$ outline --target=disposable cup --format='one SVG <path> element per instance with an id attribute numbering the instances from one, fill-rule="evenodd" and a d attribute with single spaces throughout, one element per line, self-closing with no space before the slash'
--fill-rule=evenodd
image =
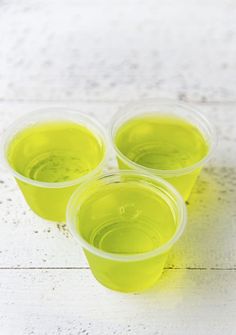
<path id="1" fill-rule="evenodd" d="M 62 222 L 65 221 L 66 208 L 69 198 L 79 184 L 101 173 L 105 164 L 107 148 L 107 140 L 103 129 L 101 125 L 90 117 L 75 110 L 64 108 L 44 108 L 28 114 L 17 120 L 9 127 L 5 134 L 3 141 L 2 154 L 3 162 L 10 172 L 15 178 L 18 185 L 23 194 L 26 201 L 32 210 L 41 217 L 49 220 Z"/>
<path id="2" fill-rule="evenodd" d="M 163 178 L 172 184 L 181 194 L 186 201 L 189 197 L 191 191 L 202 168 L 210 158 L 214 150 L 216 143 L 216 137 L 214 128 L 205 117 L 198 112 L 199 111 L 187 104 L 169 100 L 161 99 L 153 100 L 139 101 L 135 103 L 131 103 L 121 108 L 112 120 L 110 130 L 110 136 L 120 169 L 135 169 L 140 171 L 144 171 Z M 161 122 L 165 123 L 168 117 L 169 122 L 175 122 L 179 123 L 179 128 L 185 128 L 186 137 L 183 131 L 178 138 L 177 131 L 170 132 L 169 136 L 164 138 L 158 137 L 158 131 L 151 130 L 150 125 L 156 117 L 162 118 Z M 192 142 L 187 127 L 193 132 L 196 138 L 192 138 Z M 127 132 L 123 131 L 123 135 L 118 134 L 129 124 Z M 173 159 L 176 163 L 180 159 L 179 166 L 172 166 Z M 185 166 L 181 161 L 181 157 L 189 163 Z M 165 159 L 165 166 L 162 167 L 162 159 Z M 201 138 L 202 143 L 201 145 L 197 142 Z M 157 128 L 162 132 L 164 128 Z M 144 123 L 149 118 L 148 124 Z M 206 150 L 201 155 L 201 150 Z M 185 154 L 184 147 L 188 151 Z M 116 139 L 119 138 L 120 143 Z M 123 140 L 123 145 L 120 144 Z"/>
<path id="3" fill-rule="evenodd" d="M 142 291 L 154 285 L 162 273 L 169 251 L 183 233 L 187 217 L 185 204 L 181 196 L 171 185 L 161 178 L 136 171 L 124 171 L 103 175 L 79 186 L 72 196 L 67 208 L 67 224 L 72 234 L 82 247 L 86 256 L 92 272 L 97 280 L 105 286 L 114 290 L 125 292 L 133 292 Z"/>

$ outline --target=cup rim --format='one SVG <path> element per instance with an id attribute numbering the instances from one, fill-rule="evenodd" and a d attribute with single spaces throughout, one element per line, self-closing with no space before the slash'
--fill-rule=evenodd
<path id="1" fill-rule="evenodd" d="M 188 103 L 184 103 L 176 100 L 160 98 L 158 99 L 147 99 L 130 102 L 121 107 L 115 114 L 111 120 L 109 130 L 109 137 L 112 146 L 118 157 L 122 159 L 130 168 L 134 168 L 138 170 L 145 171 L 155 175 L 158 175 L 164 178 L 167 177 L 172 177 L 184 175 L 191 172 L 200 167 L 204 165 L 211 157 L 216 147 L 217 143 L 217 138 L 215 129 L 206 117 L 199 112 L 199 110 Z M 159 105 L 166 106 L 170 105 L 171 108 L 177 107 L 180 108 L 189 114 L 192 113 L 196 119 L 202 123 L 206 128 L 211 141 L 207 154 L 200 160 L 194 164 L 183 168 L 167 170 L 151 168 L 143 166 L 133 161 L 123 154 L 117 146 L 114 139 L 118 129 L 129 120 L 133 118 L 137 115 L 153 115 L 158 113 L 155 112 L 145 113 L 145 106 L 154 104 Z M 116 123 L 120 121 L 123 118 L 129 116 L 125 121 L 120 123 L 116 130 L 115 129 Z M 136 109 L 141 109 L 139 108 L 143 106 L 144 111 L 140 113 L 136 113 Z M 171 109 L 169 114 L 171 116 Z M 182 119 L 186 119 L 183 116 Z"/>
<path id="2" fill-rule="evenodd" d="M 16 178 L 21 181 L 34 186 L 45 188 L 62 188 L 76 185 L 93 177 L 104 166 L 107 159 L 108 151 L 108 141 L 106 133 L 102 125 L 95 119 L 81 112 L 74 108 L 58 107 L 44 107 L 25 114 L 10 124 L 10 125 L 4 133 L 1 141 L 0 148 L 1 153 L 0 158 L 4 167 Z M 11 140 L 17 133 L 32 125 L 38 123 L 42 123 L 55 120 L 56 121 L 70 121 L 87 126 L 88 124 L 88 129 L 93 133 L 95 137 L 100 138 L 104 149 L 103 156 L 101 160 L 97 166 L 86 174 L 75 179 L 61 182 L 48 182 L 38 181 L 25 176 L 14 169 L 9 162 L 7 158 L 7 150 Z"/>
<path id="3" fill-rule="evenodd" d="M 66 220 L 69 230 L 72 235 L 80 244 L 84 248 L 97 256 L 115 261 L 128 262 L 140 261 L 157 256 L 166 252 L 175 244 L 182 234 L 185 228 L 187 221 L 187 209 L 184 201 L 182 197 L 178 191 L 169 183 L 160 177 L 152 175 L 148 173 L 138 171 L 124 170 L 117 170 L 110 173 L 105 173 L 102 175 L 84 183 L 77 188 L 72 195 L 67 205 L 66 216 Z M 165 187 L 168 191 L 168 193 L 176 199 L 176 206 L 179 211 L 180 216 L 179 219 L 180 224 L 177 227 L 175 232 L 171 238 L 165 243 L 159 247 L 147 252 L 141 253 L 130 254 L 130 255 L 115 253 L 104 251 L 92 245 L 84 239 L 80 233 L 76 229 L 75 224 L 76 215 L 72 213 L 74 202 L 78 202 L 78 199 L 83 192 L 87 189 L 87 186 L 105 178 L 109 178 L 121 175 L 128 175 L 147 178 L 156 182 L 160 185 Z"/>

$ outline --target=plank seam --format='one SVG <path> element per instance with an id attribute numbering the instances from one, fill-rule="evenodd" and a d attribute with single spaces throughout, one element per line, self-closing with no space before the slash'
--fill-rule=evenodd
<path id="1" fill-rule="evenodd" d="M 86 266 L 84 267 L 0 267 L 0 270 L 88 270 L 91 268 Z M 206 270 L 215 271 L 236 271 L 236 267 L 231 267 L 227 268 L 223 267 L 165 267 L 164 270 L 197 270 L 202 271 Z"/>

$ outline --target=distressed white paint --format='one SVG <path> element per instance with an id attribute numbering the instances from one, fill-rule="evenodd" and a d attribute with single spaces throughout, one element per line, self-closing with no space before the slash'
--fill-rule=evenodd
<path id="1" fill-rule="evenodd" d="M 66 229 L 38 218 L 29 210 L 12 179 L 5 171 L 1 172 L 0 195 L 1 216 L 0 235 L 0 325 L 3 335 L 44 334 L 82 335 L 139 334 L 191 334 L 195 335 L 216 334 L 234 335 L 236 304 L 235 272 L 236 268 L 235 221 L 236 214 L 235 203 L 236 194 L 235 187 L 236 181 L 234 148 L 236 137 L 234 126 L 236 104 L 200 104 L 196 106 L 216 124 L 219 138 L 219 145 L 214 157 L 204 170 L 194 190 L 189 202 L 189 220 L 185 234 L 173 250 L 166 267 L 167 268 L 161 280 L 153 290 L 144 294 L 134 295 L 124 295 L 107 290 L 97 283 L 92 276 L 80 248 L 70 236 Z M 116 103 L 78 103 L 66 105 L 93 115 L 106 125 L 120 104 Z M 0 103 L 0 112 L 2 117 L 1 132 L 12 120 L 30 110 L 44 106 L 46 103 Z"/>
<path id="2" fill-rule="evenodd" d="M 89 0 L 33 0 L 17 1 L 0 1 L 0 77 L 0 99 L 12 99 L 82 100 L 127 99 L 142 97 L 155 97 L 161 94 L 205 101 L 235 101 L 236 91 L 236 78 L 235 74 L 236 60 L 236 4 L 234 0 Z"/>
<path id="3" fill-rule="evenodd" d="M 95 282 L 89 270 L 2 270 L 0 292 L 1 296 L 0 315 L 0 324 L 1 334 L 12 334 L 23 335 L 27 334 L 54 335 L 110 335 L 114 334 L 121 335 L 173 335 L 182 334 L 204 335 L 209 334 L 220 335 L 224 334 L 235 335 L 236 293 L 236 271 L 210 270 L 170 270 L 164 273 L 157 286 L 149 292 L 133 295 L 118 293 L 108 290 Z"/>
<path id="4" fill-rule="evenodd" d="M 130 335 L 176 335 L 235 334 L 236 296 L 236 206 L 236 160 L 235 149 L 236 135 L 234 126 L 236 122 L 236 57 L 236 2 L 232 0 L 159 0 L 102 0 L 0 1 L 0 135 L 13 120 L 31 110 L 50 105 L 62 105 L 76 108 L 95 117 L 107 126 L 111 117 L 123 101 L 135 98 L 166 96 L 201 102 L 195 105 L 215 123 L 219 139 L 219 145 L 214 157 L 203 171 L 189 201 L 189 221 L 185 233 L 171 253 L 163 276 L 154 289 L 146 293 L 126 295 L 109 291 L 97 283 L 92 276 L 79 246 L 73 241 L 65 227 L 47 222 L 35 216 L 26 205 L 12 178 L 0 167 L 0 335 Z M 111 159 L 109 167 L 115 164 Z"/>

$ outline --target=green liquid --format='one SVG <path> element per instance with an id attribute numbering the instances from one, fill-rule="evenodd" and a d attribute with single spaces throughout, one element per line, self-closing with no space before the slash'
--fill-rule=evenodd
<path id="1" fill-rule="evenodd" d="M 132 161 L 138 164 L 148 168 L 163 170 L 174 170 L 184 168 L 193 165 L 205 157 L 208 151 L 208 143 L 198 128 L 191 124 L 179 118 L 174 117 L 154 116 L 139 116 L 128 121 L 123 125 L 121 126 L 116 135 L 115 140 L 118 149 L 128 158 Z"/>
<path id="2" fill-rule="evenodd" d="M 22 175 L 36 181 L 51 183 L 56 183 L 74 180 L 85 175 L 92 170 L 96 168 L 103 158 L 105 153 L 103 141 L 84 126 L 71 122 L 64 122 L 59 121 L 51 122 L 39 123 L 29 127 L 16 134 L 9 144 L 7 156 L 9 162 L 13 169 Z M 67 203 L 72 193 L 78 185 L 63 187 L 41 187 L 29 184 L 17 179 L 18 184 L 26 200 L 33 211 L 42 217 L 54 221 L 64 221 Z"/>
<path id="3" fill-rule="evenodd" d="M 20 174 L 31 179 L 43 182 L 62 182 L 76 179 L 94 169 L 99 163 L 103 154 L 103 149 L 99 139 L 89 130 L 83 126 L 70 122 L 50 122 L 33 126 L 26 129 L 17 134 L 10 144 L 8 152 L 8 159 L 12 167 Z"/>
<path id="4" fill-rule="evenodd" d="M 77 217 L 77 231 L 89 244 L 101 250 L 109 253 L 129 256 L 149 252 L 161 246 L 171 239 L 176 231 L 178 223 L 176 217 L 169 204 L 162 196 L 159 191 L 144 180 L 141 183 L 139 177 L 136 181 L 128 181 L 113 183 L 99 187 L 93 186 L 86 190 L 85 200 L 80 198 L 81 203 Z M 155 256 L 142 260 L 119 261 L 101 257 L 85 249 L 84 250 L 93 273 L 97 280 L 106 286 L 115 290 L 126 292 L 130 292 L 141 291 L 153 285 L 161 275 L 165 261 L 166 261 L 167 253 Z"/>
<path id="5" fill-rule="evenodd" d="M 201 170 L 201 166 L 184 173 L 175 173 L 175 170 L 180 170 L 192 166 L 203 159 L 207 154 L 209 150 L 208 143 L 199 129 L 192 124 L 180 118 L 168 116 L 142 115 L 144 116 L 135 117 L 123 124 L 118 130 L 115 136 L 115 143 L 123 155 L 143 169 L 150 168 L 154 174 L 164 178 L 174 186 L 178 190 L 185 200 L 188 199 L 192 189 Z M 131 165 L 124 158 L 118 157 L 118 164 L 121 169 L 130 169 Z M 174 172 L 171 174 L 165 175 L 166 170 Z"/>
<path id="6" fill-rule="evenodd" d="M 78 229 L 83 237 L 91 244 L 97 248 L 111 253 L 128 254 L 144 253 L 159 247 L 168 241 L 174 233 L 176 228 L 174 216 L 168 204 L 158 193 L 153 187 L 141 184 L 137 182 L 130 182 L 128 183 L 118 183 L 104 186 L 97 190 L 93 190 L 93 194 L 81 205 L 78 217 Z"/>

